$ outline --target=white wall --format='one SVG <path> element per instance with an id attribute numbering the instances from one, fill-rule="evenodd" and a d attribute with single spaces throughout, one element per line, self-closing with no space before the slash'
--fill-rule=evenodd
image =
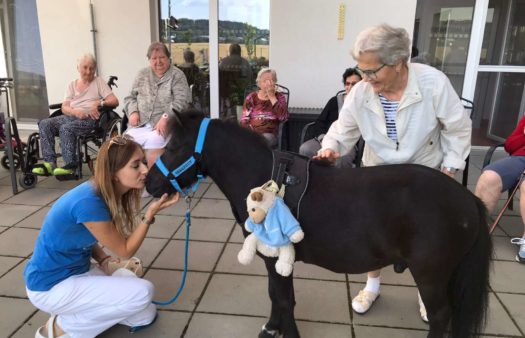
<path id="1" fill-rule="evenodd" d="M 349 53 L 358 33 L 367 27 L 385 22 L 391 25 L 405 28 L 412 37 L 417 0 L 374 0 L 370 1 L 354 0 L 287 0 L 271 0 L 270 21 L 270 66 L 277 70 L 279 83 L 290 88 L 290 107 L 322 108 L 326 103 L 338 90 L 343 89 L 341 76 L 345 68 L 355 66 L 355 62 Z M 344 40 L 337 40 L 339 9 L 340 3 L 346 4 Z"/>
<path id="2" fill-rule="evenodd" d="M 76 67 L 78 57 L 87 52 L 94 54 L 90 8 L 90 3 L 93 4 L 95 22 L 98 65 L 98 74 L 106 80 L 110 74 L 118 76 L 118 88 L 113 89 L 122 104 L 124 97 L 129 93 L 133 79 L 140 68 L 148 65 L 146 56 L 147 48 L 156 36 L 156 23 L 151 19 L 157 17 L 156 9 L 155 0 L 52 0 L 37 0 L 37 6 L 48 95 L 49 103 L 60 103 L 63 99 L 66 86 L 72 80 L 78 78 Z"/>

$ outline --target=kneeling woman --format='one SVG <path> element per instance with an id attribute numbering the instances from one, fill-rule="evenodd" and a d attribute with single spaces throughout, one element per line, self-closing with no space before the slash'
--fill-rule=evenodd
<path id="1" fill-rule="evenodd" d="M 108 275 L 108 262 L 114 259 L 103 251 L 102 245 L 120 257 L 127 259 L 134 255 L 142 243 L 157 212 L 178 202 L 178 194 L 171 197 L 166 195 L 151 203 L 140 222 L 136 222 L 135 218 L 139 210 L 140 198 L 148 171 L 143 150 L 137 143 L 124 137 L 117 136 L 102 145 L 97 160 L 94 178 L 69 191 L 56 201 L 46 217 L 38 238 L 33 255 L 26 267 L 24 273 L 28 297 L 37 308 L 52 315 L 48 323 L 37 331 L 36 337 L 45 337 L 49 331 L 55 337 L 94 337 L 118 323 L 130 326 L 141 326 L 150 324 L 156 316 L 156 307 L 151 303 L 154 292 L 154 288 L 151 282 L 138 278 L 133 273 L 120 268 L 112 276 Z M 91 265 L 91 257 L 99 264 Z"/>

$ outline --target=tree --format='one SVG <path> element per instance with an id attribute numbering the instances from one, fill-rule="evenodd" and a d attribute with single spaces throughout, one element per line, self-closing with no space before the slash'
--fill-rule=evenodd
<path id="1" fill-rule="evenodd" d="M 249 58 L 252 59 L 255 50 L 254 39 L 256 35 L 256 28 L 248 23 L 244 23 L 245 31 L 244 42 Z"/>
<path id="2" fill-rule="evenodd" d="M 191 44 L 193 39 L 193 31 L 192 29 L 188 29 L 183 33 L 183 37 L 184 41 L 188 43 L 188 47 L 192 45 Z"/>

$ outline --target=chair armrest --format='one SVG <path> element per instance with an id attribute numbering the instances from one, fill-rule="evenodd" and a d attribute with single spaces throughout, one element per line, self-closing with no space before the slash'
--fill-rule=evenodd
<path id="1" fill-rule="evenodd" d="M 315 125 L 316 122 L 315 121 L 307 123 L 303 128 L 302 128 L 300 140 L 300 145 L 302 145 L 304 143 L 306 135 L 308 131 L 308 129 L 314 125 Z"/>
<path id="2" fill-rule="evenodd" d="M 490 147 L 485 156 L 483 161 L 483 165 L 482 168 L 485 168 L 491 162 L 493 155 L 495 151 L 498 147 L 503 147 L 505 143 L 501 143 Z"/>
<path id="3" fill-rule="evenodd" d="M 55 103 L 57 104 L 53 104 L 49 105 L 49 109 L 54 109 L 52 110 L 61 109 L 62 103 Z"/>

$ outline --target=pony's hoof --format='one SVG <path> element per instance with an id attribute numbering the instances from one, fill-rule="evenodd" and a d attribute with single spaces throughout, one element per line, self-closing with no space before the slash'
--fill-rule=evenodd
<path id="1" fill-rule="evenodd" d="M 293 265 L 289 263 L 278 261 L 277 262 L 275 266 L 277 274 L 278 273 L 283 276 L 287 277 L 288 276 L 292 273 L 293 269 Z"/>
<path id="2" fill-rule="evenodd" d="M 243 265 L 248 265 L 253 261 L 254 255 L 252 255 L 249 253 L 245 251 L 241 250 L 238 254 L 238 256 L 237 257 L 239 262 Z"/>
<path id="3" fill-rule="evenodd" d="M 304 237 L 304 232 L 301 230 L 299 230 L 290 236 L 290 241 L 294 243 L 297 243 L 301 241 Z"/>
<path id="4" fill-rule="evenodd" d="M 262 329 L 258 336 L 258 338 L 274 338 L 279 337 L 279 331 L 277 330 L 273 330 L 266 328 L 266 325 L 263 325 Z"/>

